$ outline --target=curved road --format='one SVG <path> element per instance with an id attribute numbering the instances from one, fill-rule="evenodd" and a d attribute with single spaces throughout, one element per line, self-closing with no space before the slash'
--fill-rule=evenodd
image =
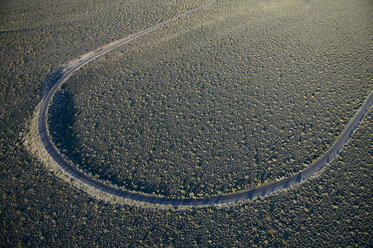
<path id="1" fill-rule="evenodd" d="M 116 48 L 184 16 L 190 14 L 208 6 L 216 1 L 212 0 L 205 4 L 147 29 L 107 45 L 95 51 L 86 54 L 68 63 L 62 67 L 54 74 L 55 78 L 51 81 L 51 87 L 46 94 L 41 104 L 38 120 L 38 130 L 42 144 L 46 150 L 56 163 L 74 178 L 85 184 L 103 192 L 130 200 L 151 204 L 170 205 L 175 207 L 182 206 L 190 206 L 194 207 L 198 206 L 231 204 L 241 202 L 247 200 L 254 200 L 293 186 L 297 183 L 301 182 L 313 175 L 336 157 L 348 142 L 356 129 L 367 113 L 373 102 L 373 90 L 369 95 L 354 117 L 350 121 L 333 145 L 325 154 L 309 167 L 293 176 L 271 183 L 243 191 L 230 194 L 205 198 L 192 199 L 183 199 L 146 195 L 139 193 L 135 193 L 113 187 L 102 183 L 77 170 L 75 166 L 66 161 L 56 148 L 51 140 L 48 129 L 47 120 L 48 108 L 56 92 L 63 83 L 75 72 L 84 65 L 96 58 Z"/>

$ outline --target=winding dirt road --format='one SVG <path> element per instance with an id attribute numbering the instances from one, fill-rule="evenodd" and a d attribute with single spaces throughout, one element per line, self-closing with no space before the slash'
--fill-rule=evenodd
<path id="1" fill-rule="evenodd" d="M 53 160 L 72 177 L 84 184 L 106 193 L 137 202 L 162 205 L 181 206 L 190 206 L 195 207 L 199 206 L 231 204 L 249 200 L 254 200 L 293 186 L 305 180 L 313 175 L 334 159 L 348 142 L 356 129 L 365 116 L 372 105 L 373 101 L 373 90 L 367 97 L 364 103 L 355 115 L 349 122 L 343 131 L 330 149 L 325 154 L 309 167 L 293 176 L 255 188 L 251 188 L 244 191 L 225 195 L 203 198 L 180 199 L 157 196 L 147 195 L 132 192 L 110 186 L 96 180 L 80 171 L 63 157 L 54 145 L 50 136 L 47 123 L 48 109 L 52 101 L 53 97 L 62 84 L 66 82 L 71 75 L 84 65 L 110 51 L 134 40 L 152 31 L 186 15 L 193 13 L 214 3 L 216 0 L 212 0 L 207 3 L 196 8 L 137 33 L 109 44 L 92 52 L 83 55 L 76 59 L 69 62 L 63 66 L 54 74 L 55 78 L 51 83 L 51 87 L 46 93 L 41 105 L 38 120 L 38 130 L 41 141 L 45 149 Z"/>

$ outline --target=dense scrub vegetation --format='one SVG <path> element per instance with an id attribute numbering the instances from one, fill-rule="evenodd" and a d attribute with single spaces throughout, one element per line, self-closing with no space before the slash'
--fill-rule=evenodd
<path id="1" fill-rule="evenodd" d="M 294 6 L 281 6 L 272 14 L 278 19 L 276 23 L 262 13 L 252 13 L 252 6 L 239 2 L 218 4 L 199 15 L 187 18 L 185 25 L 172 24 L 164 30 L 147 36 L 105 56 L 82 70 L 71 78 L 63 90 L 72 96 L 70 106 L 77 113 L 67 120 L 73 120 L 67 133 L 57 127 L 66 120 L 60 107 L 49 119 L 56 143 L 81 167 L 128 189 L 179 197 L 204 196 L 230 192 L 291 175 L 309 165 L 327 150 L 359 107 L 373 85 L 369 83 L 368 58 L 358 55 L 367 53 L 367 40 L 361 38 L 357 47 L 355 41 L 350 39 L 356 32 L 348 18 L 337 25 L 343 28 L 343 32 L 334 31 L 335 19 L 322 13 L 319 22 L 314 22 L 312 17 L 304 17 L 310 10 L 307 4 L 292 12 Z M 323 40 L 332 40 L 336 42 L 322 44 Z"/>
<path id="2" fill-rule="evenodd" d="M 313 247 L 317 246 L 334 247 L 373 247 L 372 204 L 372 113 L 364 123 L 340 157 L 328 167 L 320 177 L 286 193 L 272 196 L 263 201 L 248 203 L 228 209 L 209 208 L 182 212 L 148 210 L 108 204 L 96 200 L 56 178 L 22 148 L 22 133 L 26 131 L 28 118 L 40 100 L 43 78 L 60 64 L 79 55 L 85 50 L 91 50 L 113 39 L 134 31 L 125 29 L 130 25 L 123 20 L 116 22 L 106 21 L 117 13 L 128 13 L 122 9 L 110 7 L 116 4 L 129 2 L 128 9 L 137 2 L 145 4 L 141 11 L 155 9 L 148 1 L 101 1 L 90 0 L 82 2 L 73 0 L 54 2 L 40 0 L 30 1 L 14 0 L 0 2 L 1 33 L 0 52 L 2 60 L 0 64 L 0 141 L 0 198 L 0 245 L 4 247 L 75 247 L 104 247 L 108 246 L 127 247 L 179 247 L 202 246 L 229 247 L 268 246 Z M 355 60 L 345 57 L 345 61 L 349 66 L 341 77 L 356 81 L 345 93 L 360 95 L 344 105 L 351 110 L 360 104 L 365 95 L 358 81 L 364 85 L 366 62 L 354 69 L 356 61 L 372 61 L 369 51 L 371 44 L 365 41 L 370 34 L 372 6 L 370 0 L 355 0 L 324 1 L 310 0 L 301 3 L 311 5 L 313 14 L 335 15 L 335 27 L 340 28 L 338 21 L 347 21 L 352 33 L 345 33 L 350 41 L 336 36 L 335 47 L 344 46 L 347 50 L 352 47 L 361 48 L 360 52 L 354 53 Z M 178 1 L 175 5 L 180 12 L 196 1 Z M 258 1 L 242 1 L 234 0 L 220 3 L 257 5 Z M 137 22 L 143 21 L 148 14 L 132 8 L 133 14 L 138 16 Z M 269 3 L 293 3 L 289 1 L 272 1 L 259 1 L 268 4 L 261 9 L 271 11 Z M 62 102 L 67 107 L 74 105 L 68 93 Z M 252 18 L 260 18 L 260 13 L 253 9 Z M 65 22 L 54 22 L 54 18 L 64 18 Z M 161 17 L 167 19 L 168 12 L 162 11 Z M 170 1 L 151 1 L 151 3 L 169 3 Z M 330 82 L 329 86 L 338 89 L 340 85 L 336 86 Z M 80 28 L 90 33 L 74 31 Z M 367 77 L 365 83 L 371 83 L 371 77 Z M 95 25 L 91 25 L 88 19 L 95 20 Z M 325 8 L 326 12 L 320 12 L 319 8 Z M 118 24 L 121 29 L 111 27 Z M 103 69 L 104 63 L 96 67 Z M 320 46 L 327 45 L 320 41 Z M 371 76 L 371 69 L 366 72 Z M 225 12 L 221 7 L 218 11 Z M 329 107 L 335 106 L 330 102 Z M 340 112 L 346 111 L 341 107 Z M 341 56 L 348 55 L 341 52 Z M 273 14 L 272 21 L 276 19 Z"/>
<path id="3" fill-rule="evenodd" d="M 2 188 L 3 194 L 1 223 L 4 227 L 1 238 L 3 244 L 22 244 L 27 247 L 44 246 L 110 246 L 137 247 L 141 246 L 160 247 L 225 247 L 229 246 L 248 247 L 312 247 L 316 246 L 327 247 L 371 247 L 373 243 L 372 236 L 372 174 L 372 153 L 373 131 L 372 126 L 373 117 L 372 113 L 359 129 L 349 145 L 338 159 L 328 166 L 319 178 L 311 180 L 290 191 L 272 196 L 261 201 L 247 203 L 227 209 L 207 208 L 182 212 L 149 210 L 122 206 L 116 206 L 95 201 L 83 193 L 73 189 L 64 183 L 55 179 L 38 167 L 34 167 L 35 161 L 30 161 L 25 164 L 26 169 L 13 169 L 13 178 L 9 179 L 7 188 Z"/>
<path id="4" fill-rule="evenodd" d="M 1 95 L 0 101 L 2 108 L 2 117 L 7 118 L 10 112 L 27 110 L 29 114 L 32 108 L 27 108 L 30 100 L 34 104 L 39 101 L 40 84 L 49 72 L 53 72 L 58 66 L 86 52 L 165 20 L 201 4 L 202 0 L 183 1 L 179 0 L 164 1 L 158 0 L 152 2 L 132 0 L 120 1 L 102 1 L 88 0 L 83 4 L 78 1 L 72 0 L 54 2 L 46 0 L 30 1 L 20 0 L 16 1 L 1 1 L 0 6 L 0 55 L 2 59 L 0 75 L 1 79 L 0 91 Z M 17 110 L 12 109 L 14 105 L 20 106 Z M 26 98 L 33 98 L 26 101 L 22 99 Z M 16 117 L 23 116 L 19 112 Z M 5 126 L 6 121 L 0 124 Z"/>

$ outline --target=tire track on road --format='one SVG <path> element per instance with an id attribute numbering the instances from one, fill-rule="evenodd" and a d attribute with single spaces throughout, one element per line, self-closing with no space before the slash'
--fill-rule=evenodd
<path id="1" fill-rule="evenodd" d="M 46 92 L 45 96 L 41 104 L 38 116 L 38 133 L 42 144 L 49 155 L 62 169 L 72 177 L 84 184 L 102 192 L 118 197 L 137 202 L 158 205 L 165 205 L 177 207 L 182 206 L 189 206 L 193 207 L 213 205 L 222 205 L 238 203 L 248 200 L 254 200 L 291 187 L 303 181 L 312 176 L 337 157 L 348 142 L 356 129 L 365 116 L 372 105 L 373 99 L 373 91 L 369 94 L 364 103 L 355 115 L 349 122 L 343 131 L 335 142 L 325 154 L 310 166 L 295 175 L 278 181 L 252 188 L 243 191 L 225 195 L 202 198 L 191 198 L 187 199 L 171 198 L 132 192 L 105 184 L 91 177 L 80 171 L 73 165 L 63 157 L 53 143 L 50 136 L 47 122 L 48 110 L 54 96 L 62 84 L 66 82 L 69 77 L 80 68 L 95 59 L 113 50 L 169 23 L 209 6 L 216 1 L 212 0 L 198 7 L 139 32 L 119 40 L 106 45 L 96 50 L 83 55 L 78 58 L 67 63 L 54 73 L 54 79 L 52 80 L 50 89 Z"/>

